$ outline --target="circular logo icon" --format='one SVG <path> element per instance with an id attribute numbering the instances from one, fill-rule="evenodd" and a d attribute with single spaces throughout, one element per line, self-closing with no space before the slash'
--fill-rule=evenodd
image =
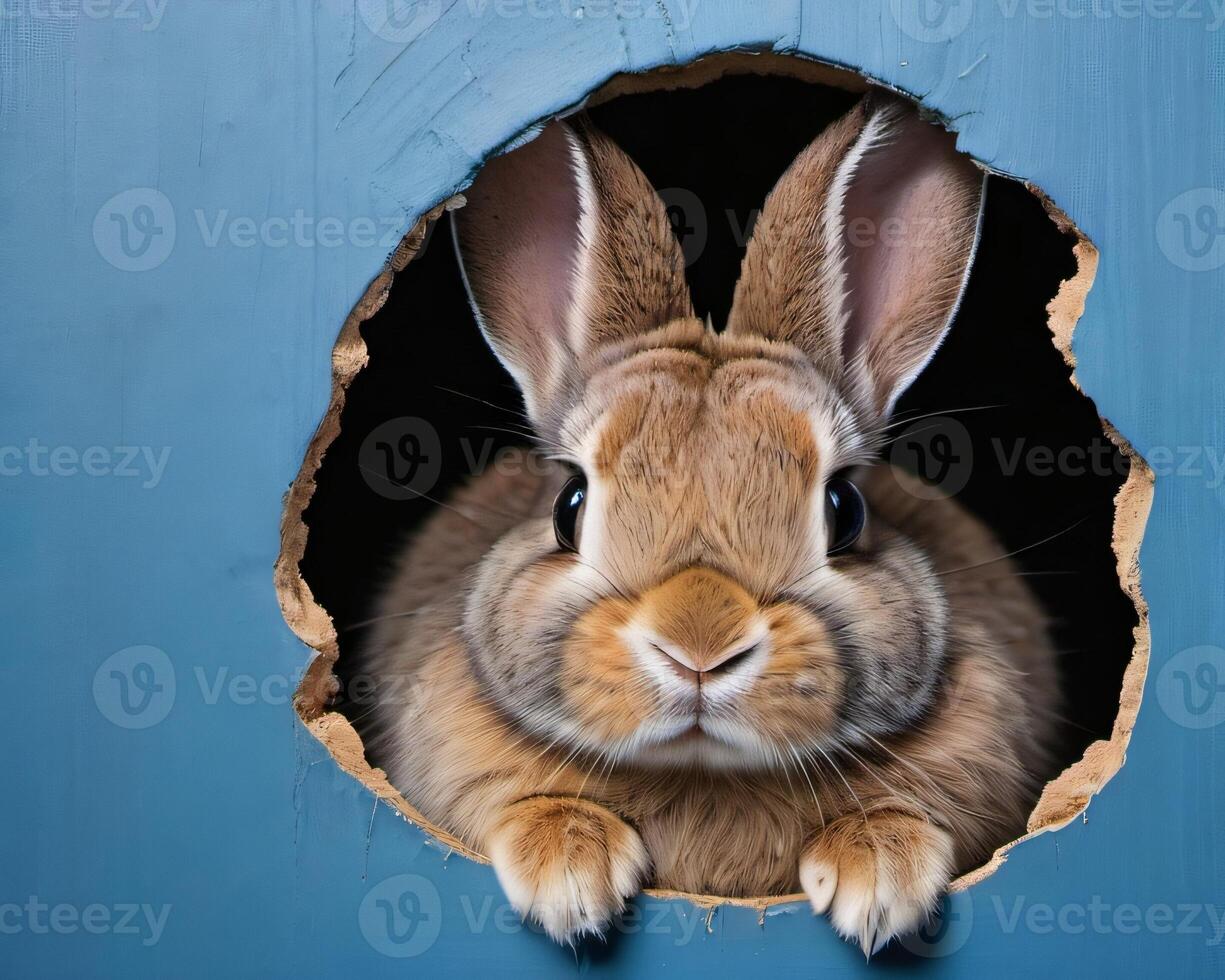
<path id="1" fill-rule="evenodd" d="M 98 252 L 104 260 L 121 271 L 132 272 L 149 271 L 161 265 L 171 253 L 175 242 L 176 224 L 174 210 L 168 198 L 159 190 L 145 187 L 129 189 L 110 198 L 97 212 L 93 225 L 93 239 Z"/>
<path id="2" fill-rule="evenodd" d="M 926 43 L 942 43 L 950 41 L 964 31 L 972 19 L 974 0 L 890 0 L 889 8 L 894 21 L 903 33 L 915 40 Z"/>
<path id="3" fill-rule="evenodd" d="M 150 646 L 133 646 L 119 650 L 105 659 L 95 672 L 93 683 L 93 698 L 101 714 L 116 726 L 129 729 L 145 729 L 157 724 L 165 718 L 173 706 L 176 693 L 175 670 L 169 658 L 161 649 Z"/>
<path id="4" fill-rule="evenodd" d="M 1181 651 L 1164 664 L 1158 675 L 1155 689 L 1158 702 L 1167 716 L 1177 724 L 1190 729 L 1205 729 L 1214 727 L 1225 720 L 1225 649 L 1206 645 L 1194 647 Z"/>
<path id="5" fill-rule="evenodd" d="M 706 211 L 701 201 L 694 192 L 685 188 L 671 187 L 659 191 L 659 196 L 664 203 L 669 222 L 682 249 L 686 268 L 700 257 L 707 243 L 708 231 Z"/>
<path id="6" fill-rule="evenodd" d="M 916 420 L 901 432 L 890 448 L 889 458 L 892 464 L 915 474 L 925 482 L 921 486 L 906 485 L 908 490 L 923 499 L 935 499 L 956 494 L 964 488 L 970 477 L 973 466 L 973 446 L 968 430 L 957 420 L 944 416 L 934 416 Z"/>
<path id="7" fill-rule="evenodd" d="M 358 463 L 364 480 L 371 489 L 387 499 L 402 501 L 414 499 L 430 492 L 441 475 L 442 453 L 440 438 L 434 427 L 422 419 L 414 417 L 401 417 L 379 424 L 364 440 L 358 454 Z"/>
<path id="8" fill-rule="evenodd" d="M 387 957 L 404 958 L 417 956 L 428 950 L 437 939 L 441 928 L 441 903 L 439 894 L 433 883 L 418 874 L 401 874 L 386 879 L 370 889 L 359 906 L 358 921 L 362 935 L 373 949 Z"/>
<path id="9" fill-rule="evenodd" d="M 900 938 L 899 943 L 911 953 L 926 958 L 940 958 L 953 954 L 965 945 L 972 930 L 973 920 L 973 903 L 965 892 L 946 895 L 939 910 L 918 930 Z"/>
<path id="10" fill-rule="evenodd" d="M 1156 227 L 1158 245 L 1169 261 L 1179 268 L 1192 272 L 1212 271 L 1225 265 L 1225 192 L 1214 188 L 1197 188 L 1181 194 L 1168 203 L 1159 214 Z"/>
<path id="11" fill-rule="evenodd" d="M 371 33 L 386 41 L 399 44 L 406 44 L 414 40 L 440 19 L 443 8 L 442 0 L 357 0 L 357 9 L 362 20 Z"/>

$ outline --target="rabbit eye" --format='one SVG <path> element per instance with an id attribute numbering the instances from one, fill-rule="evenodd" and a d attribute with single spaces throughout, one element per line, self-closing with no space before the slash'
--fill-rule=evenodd
<path id="1" fill-rule="evenodd" d="M 829 532 L 829 545 L 826 553 L 832 556 L 844 552 L 853 546 L 863 531 L 866 521 L 866 504 L 858 488 L 850 481 L 841 477 L 834 477 L 826 484 L 826 515 Z"/>
<path id="2" fill-rule="evenodd" d="M 580 521 L 585 501 L 587 484 L 584 476 L 579 474 L 571 477 L 565 484 L 555 500 L 553 510 L 553 523 L 557 543 L 562 549 L 577 552 L 578 548 Z"/>

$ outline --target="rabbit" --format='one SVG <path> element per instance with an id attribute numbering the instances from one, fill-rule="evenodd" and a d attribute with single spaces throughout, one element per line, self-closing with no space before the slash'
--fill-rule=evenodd
<path id="1" fill-rule="evenodd" d="M 380 603 L 362 664 L 377 688 L 368 753 L 423 816 L 486 855 L 512 905 L 562 943 L 605 932 L 642 886 L 741 898 L 805 893 L 813 909 L 868 954 L 924 923 L 954 876 L 1021 832 L 1052 758 L 1058 683 L 1043 612 L 992 533 L 959 505 L 878 458 L 894 403 L 941 344 L 960 299 L 977 242 L 984 177 L 944 132 L 899 98 L 873 91 L 803 150 L 770 193 L 749 240 L 724 331 L 693 315 L 682 255 L 661 201 L 632 160 L 582 115 L 549 122 L 532 142 L 487 163 L 451 220 L 476 323 L 522 393 L 527 417 L 548 455 L 539 466 L 493 466 L 454 493 L 407 546 Z"/>

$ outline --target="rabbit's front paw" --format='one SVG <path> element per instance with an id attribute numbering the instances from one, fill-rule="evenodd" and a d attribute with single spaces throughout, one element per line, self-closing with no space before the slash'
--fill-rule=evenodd
<path id="1" fill-rule="evenodd" d="M 534 797 L 507 807 L 489 836 L 489 852 L 495 872 L 510 901 L 521 914 L 538 922 L 554 940 L 572 943 L 585 934 L 599 935 L 624 906 L 625 900 L 637 892 L 651 864 L 645 846 L 636 831 L 610 811 L 594 803 L 574 798 Z"/>
<path id="2" fill-rule="evenodd" d="M 829 913 L 832 924 L 844 938 L 858 943 L 866 955 L 872 955 L 893 938 L 916 930 L 935 908 L 950 879 L 953 866 L 953 840 L 947 832 L 918 817 L 890 810 L 844 817 L 828 825 L 806 848 L 799 863 L 800 882 L 817 914 Z"/>

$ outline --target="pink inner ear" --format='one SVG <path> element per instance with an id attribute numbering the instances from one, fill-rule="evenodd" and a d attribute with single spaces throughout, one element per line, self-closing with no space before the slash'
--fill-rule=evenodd
<path id="1" fill-rule="evenodd" d="M 561 124 L 552 124 L 529 144 L 490 162 L 467 193 L 467 206 L 455 215 L 466 280 L 491 345 L 521 384 L 547 376 L 547 366 L 557 344 L 564 346 L 572 304 L 581 229 L 579 177 L 569 136 Z"/>
<path id="2" fill-rule="evenodd" d="M 574 300 L 580 251 L 581 213 L 581 198 L 574 154 L 569 138 L 560 126 L 553 126 L 540 138 L 550 140 L 548 150 L 555 163 L 554 177 L 545 176 L 540 170 L 526 176 L 506 192 L 520 195 L 528 212 L 527 227 L 531 229 L 535 248 L 522 257 L 526 266 L 515 288 L 524 291 L 523 304 L 530 308 L 535 297 L 542 308 L 538 324 L 553 324 L 564 336 Z"/>
<path id="3" fill-rule="evenodd" d="M 951 137 L 936 126 L 925 123 L 913 112 L 886 112 L 888 118 L 882 136 L 872 142 L 853 170 L 843 204 L 843 239 L 847 320 L 843 352 L 849 359 L 869 345 L 885 344 L 894 349 L 889 358 L 904 360 L 917 371 L 938 342 L 956 301 L 974 231 L 964 220 L 968 163 L 956 154 Z M 910 369 L 898 362 L 899 373 Z"/>

